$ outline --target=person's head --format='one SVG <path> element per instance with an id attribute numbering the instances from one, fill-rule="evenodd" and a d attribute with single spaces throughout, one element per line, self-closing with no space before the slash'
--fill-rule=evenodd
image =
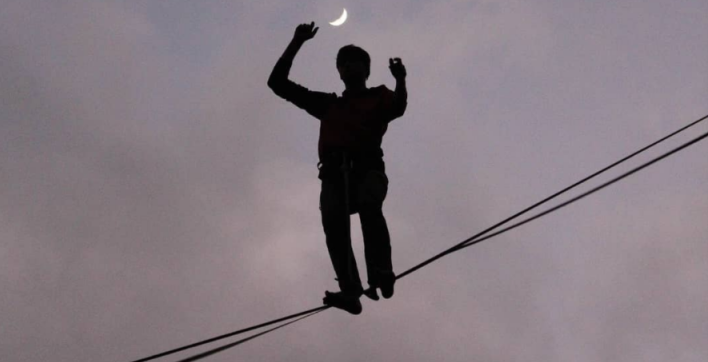
<path id="1" fill-rule="evenodd" d="M 365 82 L 368 78 L 370 74 L 370 64 L 371 62 L 369 54 L 361 48 L 354 45 L 346 45 L 340 49 L 337 55 L 336 62 L 337 68 L 340 74 L 340 79 L 346 84 L 361 82 Z"/>

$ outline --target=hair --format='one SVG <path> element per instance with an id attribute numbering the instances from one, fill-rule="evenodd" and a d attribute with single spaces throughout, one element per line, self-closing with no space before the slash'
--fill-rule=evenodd
<path id="1" fill-rule="evenodd" d="M 370 66 L 371 60 L 369 54 L 363 49 L 355 45 L 351 44 L 345 46 L 340 49 L 337 55 L 336 62 L 338 67 L 346 61 L 349 60 L 362 61 L 365 65 L 367 73 L 367 79 L 370 73 Z"/>

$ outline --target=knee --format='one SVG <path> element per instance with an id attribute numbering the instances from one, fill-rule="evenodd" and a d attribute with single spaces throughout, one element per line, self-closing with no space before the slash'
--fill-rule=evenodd
<path id="1" fill-rule="evenodd" d="M 371 224 L 377 223 L 381 221 L 385 221 L 382 209 L 382 205 L 380 204 L 375 204 L 361 205 L 359 212 L 360 219 L 362 220 L 362 224 L 370 225 Z"/>
<path id="2" fill-rule="evenodd" d="M 363 197 L 358 200 L 358 213 L 364 216 L 371 215 L 376 215 L 377 213 L 381 213 L 382 208 L 383 204 L 383 200 L 377 198 L 367 197 Z"/>
<path id="3" fill-rule="evenodd" d="M 344 210 L 339 208 L 322 208 L 321 215 L 322 224 L 326 232 L 331 231 L 335 231 L 346 227 L 347 220 L 348 216 Z"/>
<path id="4" fill-rule="evenodd" d="M 360 212 L 365 212 L 367 211 L 374 212 L 381 209 L 387 193 L 388 187 L 388 179 L 384 173 L 376 171 L 370 171 L 364 179 L 362 184 L 359 189 L 358 198 L 358 203 L 360 208 Z"/>

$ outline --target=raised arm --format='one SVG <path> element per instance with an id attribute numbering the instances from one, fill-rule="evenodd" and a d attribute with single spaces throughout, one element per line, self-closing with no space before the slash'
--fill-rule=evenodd
<path id="1" fill-rule="evenodd" d="M 314 21 L 310 24 L 300 24 L 296 29 L 293 38 L 281 57 L 278 60 L 268 80 L 268 86 L 277 94 L 289 81 L 288 76 L 295 57 L 304 43 L 315 36 L 319 28 L 314 28 Z"/>
<path id="2" fill-rule="evenodd" d="M 314 21 L 310 24 L 301 24 L 297 27 L 293 38 L 281 57 L 277 61 L 269 77 L 267 84 L 273 91 L 277 95 L 305 110 L 312 115 L 319 118 L 332 100 L 337 95 L 320 92 L 311 91 L 289 79 L 289 73 L 296 55 L 304 43 L 314 37 L 319 28 L 314 27 Z"/>
<path id="3" fill-rule="evenodd" d="M 400 58 L 389 58 L 389 68 L 396 81 L 396 84 L 391 112 L 391 119 L 398 118 L 404 114 L 407 106 L 407 95 L 406 80 L 407 72 Z"/>

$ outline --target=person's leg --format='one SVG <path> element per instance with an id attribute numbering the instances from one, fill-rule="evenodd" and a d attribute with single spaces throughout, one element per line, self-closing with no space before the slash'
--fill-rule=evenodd
<path id="1" fill-rule="evenodd" d="M 361 283 L 353 251 L 351 246 L 350 227 L 350 217 L 347 213 L 344 201 L 344 185 L 341 179 L 333 178 L 323 179 L 320 197 L 320 207 L 323 227 L 325 234 L 327 247 L 337 278 L 341 291 L 350 295 L 359 295 L 363 289 Z"/>
<path id="2" fill-rule="evenodd" d="M 382 294 L 388 299 L 393 293 L 392 287 L 395 280 L 392 264 L 390 236 L 385 218 L 382 211 L 382 206 L 388 190 L 388 179 L 385 173 L 377 171 L 368 171 L 359 182 L 357 201 L 359 205 L 359 213 L 364 241 L 368 280 L 369 285 L 373 287 L 382 287 Z"/>

